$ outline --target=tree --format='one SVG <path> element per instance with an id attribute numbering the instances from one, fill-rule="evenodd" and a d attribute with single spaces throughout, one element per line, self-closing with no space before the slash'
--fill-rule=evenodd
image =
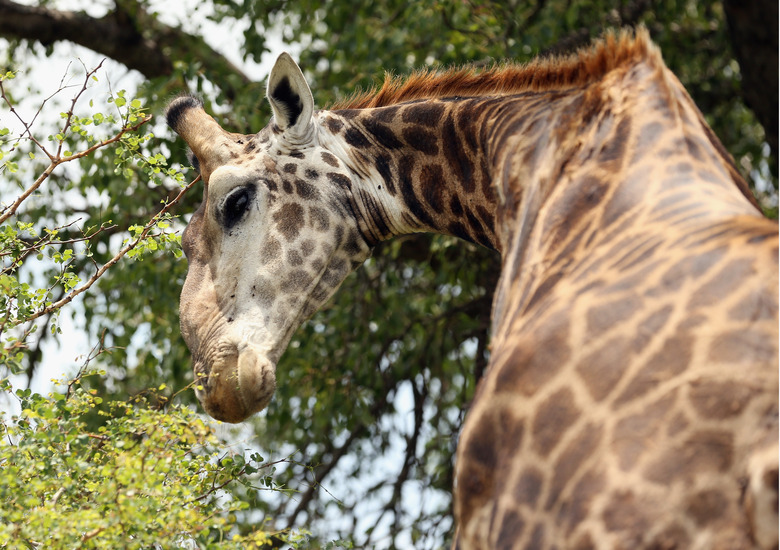
<path id="1" fill-rule="evenodd" d="M 742 3 L 735 0 L 726 0 L 724 6 L 735 57 L 740 66 L 743 77 L 741 92 L 748 107 L 753 110 L 765 130 L 767 142 L 775 153 L 774 160 L 776 166 L 778 142 L 778 102 L 764 99 L 778 97 L 778 30 L 776 25 L 766 23 L 778 20 L 778 4 L 773 2 L 758 2 Z"/>
<path id="2" fill-rule="evenodd" d="M 311 544 L 338 537 L 353 540 L 358 547 L 445 547 L 452 529 L 449 495 L 456 435 L 487 357 L 491 293 L 499 270 L 495 255 L 449 238 L 413 236 L 380 245 L 364 268 L 351 277 L 329 307 L 300 329 L 278 367 L 279 388 L 270 409 L 248 423 L 258 436 L 244 445 L 272 451 L 272 459 L 293 455 L 296 461 L 279 468 L 274 481 L 297 492 L 293 498 L 269 497 L 243 485 L 232 491 L 258 517 L 273 516 L 276 529 L 302 525 L 315 534 Z M 602 0 L 510 2 L 430 1 L 416 2 L 237 2 L 218 0 L 203 17 L 243 32 L 243 58 L 258 61 L 267 50 L 269 33 L 280 32 L 285 42 L 301 45 L 300 60 L 320 106 L 375 83 L 385 70 L 403 74 L 420 65 L 483 64 L 502 58 L 520 59 L 572 50 L 611 27 L 645 24 L 661 47 L 668 65 L 684 82 L 769 212 L 777 206 L 776 94 L 742 100 L 741 83 L 753 56 L 735 57 L 745 43 L 733 4 Z M 104 54 L 145 75 L 137 93 L 149 113 L 159 113 L 171 95 L 186 90 L 201 94 L 224 127 L 243 132 L 258 131 L 269 119 L 261 82 L 255 82 L 207 43 L 207 36 L 166 23 L 150 2 L 117 0 L 110 10 L 98 15 L 57 10 L 51 2 L 32 8 L 0 0 L 0 35 L 7 38 L 10 64 L 42 46 L 53 56 L 57 40 L 69 40 Z M 188 354 L 177 332 L 176 306 L 186 262 L 175 257 L 176 238 L 161 244 L 168 252 L 145 249 L 143 261 L 119 262 L 104 274 L 83 300 L 86 328 L 113 353 L 103 353 L 93 361 L 110 375 L 90 378 L 89 387 L 105 399 L 123 401 L 161 383 L 178 390 L 191 381 Z M 159 201 L 178 196 L 180 185 L 137 167 L 124 167 L 115 175 L 114 155 L 95 152 L 72 181 L 59 177 L 23 215 L 28 219 L 74 219 L 75 212 L 58 188 L 70 185 L 84 195 L 95 193 L 104 199 L 80 206 L 81 230 L 64 226 L 55 242 L 83 238 L 89 226 L 102 229 L 91 241 L 91 254 L 67 259 L 70 271 L 84 280 L 110 259 L 118 238 L 159 210 Z M 173 166 L 188 165 L 181 147 L 163 129 L 143 148 L 148 159 L 163 151 Z M 14 368 L 31 374 L 37 367 L 36 340 L 31 336 L 17 340 Z M 192 212 L 201 191 L 193 189 L 168 211 L 174 216 Z M 176 396 L 181 403 L 194 403 L 190 392 Z M 777 65 L 765 79 L 777 86 Z M 171 219 L 171 233 L 181 229 L 181 220 Z M 39 319 L 39 334 L 47 329 L 45 315 Z"/>

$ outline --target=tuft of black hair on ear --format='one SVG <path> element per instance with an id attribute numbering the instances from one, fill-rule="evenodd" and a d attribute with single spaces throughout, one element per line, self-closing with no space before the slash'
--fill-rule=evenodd
<path id="1" fill-rule="evenodd" d="M 303 110 L 303 102 L 301 97 L 293 91 L 292 87 L 288 78 L 284 77 L 279 82 L 270 92 L 270 96 L 277 102 L 277 106 L 284 110 L 284 114 L 287 120 L 284 127 L 290 127 L 294 126 Z"/>
<path id="2" fill-rule="evenodd" d="M 197 97 L 189 95 L 185 95 L 174 99 L 168 106 L 165 111 L 165 115 L 166 121 L 169 127 L 176 131 L 178 124 L 182 117 L 183 113 L 192 108 L 203 108 L 203 102 Z"/>

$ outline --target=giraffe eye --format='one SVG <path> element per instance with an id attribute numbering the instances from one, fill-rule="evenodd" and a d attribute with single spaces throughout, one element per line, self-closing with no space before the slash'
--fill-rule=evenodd
<path id="1" fill-rule="evenodd" d="M 244 216 L 249 207 L 254 194 L 254 188 L 250 186 L 246 186 L 237 188 L 229 193 L 222 203 L 222 207 L 220 212 L 222 225 L 227 229 L 230 229 L 238 223 Z"/>

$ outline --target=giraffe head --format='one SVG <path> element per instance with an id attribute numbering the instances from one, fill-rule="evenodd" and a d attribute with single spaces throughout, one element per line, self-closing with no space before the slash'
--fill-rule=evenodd
<path id="1" fill-rule="evenodd" d="M 319 144 L 312 94 L 300 70 L 288 54 L 281 55 L 269 76 L 267 96 L 273 111 L 272 123 L 256 135 L 243 135 L 226 132 L 204 110 L 199 100 L 184 96 L 172 102 L 166 112 L 168 124 L 188 143 L 205 184 L 204 199 L 182 236 L 182 245 L 190 266 L 180 300 L 181 331 L 192 353 L 198 398 L 211 417 L 237 423 L 266 407 L 275 391 L 277 362 L 297 327 L 327 301 L 351 271 L 368 258 L 371 248 L 364 238 L 351 205 L 351 184 L 354 176 L 342 161 Z"/>

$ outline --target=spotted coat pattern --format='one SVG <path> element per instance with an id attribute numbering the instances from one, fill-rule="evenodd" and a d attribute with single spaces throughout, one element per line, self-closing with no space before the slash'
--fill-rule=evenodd
<path id="1" fill-rule="evenodd" d="M 274 366 L 296 327 L 326 301 L 350 271 L 359 266 L 376 243 L 399 234 L 425 230 L 453 235 L 500 251 L 502 270 L 494 301 L 491 359 L 463 428 L 456 457 L 455 510 L 458 529 L 454 546 L 461 549 L 614 548 L 777 548 L 778 428 L 778 228 L 762 217 L 731 160 L 643 30 L 634 35 L 613 36 L 573 58 L 498 68 L 483 74 L 418 75 L 329 111 L 314 112 L 309 88 L 290 56 L 282 55 L 268 80 L 274 121 L 259 134 L 246 136 L 224 132 L 193 98 L 179 98 L 168 108 L 168 122 L 191 146 L 206 184 L 205 199 L 182 239 L 191 266 L 181 299 L 182 332 L 192 352 L 203 405 L 216 418 L 237 422 L 266 406 L 275 386 Z"/>

